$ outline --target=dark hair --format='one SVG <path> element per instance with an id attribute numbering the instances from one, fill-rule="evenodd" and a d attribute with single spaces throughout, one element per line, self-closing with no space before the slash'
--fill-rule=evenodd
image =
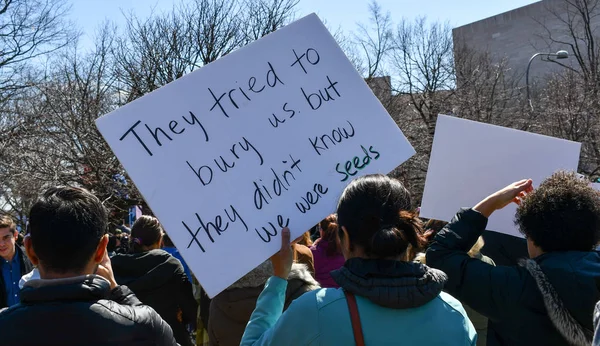
<path id="1" fill-rule="evenodd" d="M 12 233 L 16 232 L 16 225 L 12 217 L 8 215 L 0 215 L 0 228 L 9 228 L 9 229 Z"/>
<path id="2" fill-rule="evenodd" d="M 341 251 L 339 243 L 337 218 L 336 214 L 331 214 L 320 222 L 319 226 L 323 233 L 322 240 L 327 241 L 328 245 L 326 251 L 326 256 L 332 257 L 341 254 Z"/>
<path id="3" fill-rule="evenodd" d="M 410 194 L 400 181 L 382 175 L 367 175 L 352 181 L 344 190 L 338 204 L 337 213 L 340 239 L 344 237 L 342 229 L 344 226 L 348 234 L 351 249 L 356 245 L 360 246 L 366 255 L 373 258 L 392 258 L 406 253 L 411 261 L 417 251 L 421 251 L 424 247 L 426 241 L 422 236 L 421 222 L 416 212 L 412 210 Z"/>
<path id="4" fill-rule="evenodd" d="M 131 240 L 133 252 L 138 253 L 144 251 L 143 247 L 147 247 L 155 244 L 160 241 L 163 231 L 162 227 L 157 218 L 147 215 L 143 215 L 135 221 L 131 230 Z"/>
<path id="5" fill-rule="evenodd" d="M 434 219 L 430 219 L 423 225 L 423 229 L 426 233 L 428 231 L 432 231 L 433 232 L 429 235 L 427 239 L 428 245 L 433 242 L 433 238 L 434 239 L 436 234 L 442 230 L 448 223 L 448 222 L 443 221 Z"/>
<path id="6" fill-rule="evenodd" d="M 539 187 L 527 195 L 517 209 L 515 221 L 521 233 L 531 240 L 545 252 L 564 251 L 589 251 L 593 249 L 600 239 L 600 193 L 592 188 L 589 183 L 574 173 L 561 171 L 556 173 L 541 183 Z"/>
<path id="7" fill-rule="evenodd" d="M 163 233 L 163 241 L 164 247 L 175 247 L 174 243 L 172 241 L 169 236 L 165 233 L 164 235 Z"/>
<path id="8" fill-rule="evenodd" d="M 109 240 L 107 244 L 107 251 L 110 252 L 116 251 L 117 245 L 117 238 L 115 235 L 111 234 L 109 234 Z"/>
<path id="9" fill-rule="evenodd" d="M 59 273 L 64 273 L 82 270 L 89 262 L 96 250 L 99 242 L 107 230 L 107 212 L 98 198 L 85 189 L 72 187 L 54 187 L 47 190 L 31 209 L 29 223 L 29 233 L 33 248 L 42 266 L 48 270 Z"/>

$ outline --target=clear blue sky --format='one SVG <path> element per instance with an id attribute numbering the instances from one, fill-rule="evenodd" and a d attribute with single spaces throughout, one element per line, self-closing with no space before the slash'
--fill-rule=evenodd
<path id="1" fill-rule="evenodd" d="M 383 9 L 390 12 L 394 21 L 403 18 L 410 19 L 419 16 L 425 15 L 432 20 L 449 21 L 452 26 L 460 26 L 532 3 L 538 0 L 505 0 L 499 1 L 483 0 L 378 0 Z M 119 25 L 123 24 L 123 13 L 133 11 L 137 16 L 143 18 L 148 16 L 153 10 L 159 12 L 168 11 L 176 4 L 183 0 L 67 0 L 72 4 L 71 19 L 84 34 L 80 44 L 85 48 L 89 47 L 94 31 L 107 19 L 114 21 Z M 327 21 L 329 27 L 333 29 L 340 27 L 347 32 L 355 29 L 358 22 L 368 22 L 368 0 L 300 0 L 298 17 L 314 12 Z"/>

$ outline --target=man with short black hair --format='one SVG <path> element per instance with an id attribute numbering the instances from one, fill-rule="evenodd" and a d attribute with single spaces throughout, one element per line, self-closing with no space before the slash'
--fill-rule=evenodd
<path id="1" fill-rule="evenodd" d="M 25 239 L 25 249 L 32 263 L 38 267 L 41 279 L 28 281 L 21 290 L 21 303 L 0 311 L 0 334 L 4 345 L 176 345 L 171 329 L 153 309 L 142 304 L 127 287 L 116 285 L 106 247 L 108 242 L 107 227 L 107 214 L 99 199 L 84 189 L 69 187 L 56 187 L 48 190 L 33 206 L 30 213 L 29 233 Z"/>
<path id="2" fill-rule="evenodd" d="M 1 272 L 0 279 L 0 308 L 8 307 L 18 304 L 20 300 L 20 295 L 19 282 L 22 276 L 32 270 L 32 266 L 25 253 L 24 249 L 16 245 L 18 234 L 15 224 L 11 216 L 6 215 L 0 215 L 0 252 Z"/>

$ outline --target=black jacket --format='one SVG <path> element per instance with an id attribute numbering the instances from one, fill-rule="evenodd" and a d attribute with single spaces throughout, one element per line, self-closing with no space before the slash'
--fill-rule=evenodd
<path id="1" fill-rule="evenodd" d="M 152 250 L 147 252 L 132 254 L 118 254 L 111 259 L 113 269 L 117 283 L 129 287 L 142 302 L 154 308 L 171 327 L 178 343 L 184 346 L 192 345 L 190 336 L 186 329 L 186 324 L 196 325 L 197 311 L 197 303 L 194 297 L 192 286 L 185 273 L 180 261 L 163 250 Z"/>
<path id="2" fill-rule="evenodd" d="M 32 264 L 26 255 L 25 251 L 22 247 L 16 246 L 16 256 L 19 256 L 20 264 L 21 276 L 26 274 L 33 270 Z M 7 307 L 7 300 L 5 284 L 3 276 L 0 271 L 0 309 Z"/>
<path id="3" fill-rule="evenodd" d="M 479 260 L 470 258 L 466 253 L 485 229 L 488 219 L 473 209 L 460 211 L 455 217 L 435 238 L 433 243 L 427 252 L 427 264 L 444 271 L 450 277 L 444 289 L 470 307 L 489 318 L 489 328 L 487 342 L 488 346 L 505 345 L 551 345 L 591 344 L 592 320 L 595 303 L 600 299 L 600 292 L 595 282 L 600 278 L 600 255 L 596 252 L 552 252 L 541 255 L 532 260 L 526 260 L 517 266 L 492 266 Z"/>
<path id="4" fill-rule="evenodd" d="M 108 282 L 95 274 L 73 278 L 54 280 L 30 280 L 21 291 L 21 304 L 0 310 L 0 343 L 4 346 L 31 346 L 58 345 L 65 346 L 86 345 L 90 346 L 109 345 L 154 345 L 167 346 L 176 345 L 171 329 L 152 308 L 143 305 L 127 287 L 121 286 L 111 290 Z"/>

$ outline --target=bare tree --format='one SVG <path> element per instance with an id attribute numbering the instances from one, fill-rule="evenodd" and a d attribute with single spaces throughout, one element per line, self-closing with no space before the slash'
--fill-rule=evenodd
<path id="1" fill-rule="evenodd" d="M 195 67 L 200 67 L 210 63 L 240 47 L 244 41 L 244 36 L 242 30 L 242 25 L 246 25 L 242 22 L 240 12 L 242 8 L 239 2 L 235 0 L 195 0 L 192 5 L 184 12 L 183 17 L 191 26 L 192 34 L 194 38 L 193 44 L 197 47 L 202 65 Z"/>
<path id="2" fill-rule="evenodd" d="M 438 113 L 444 113 L 450 110 L 448 102 L 454 93 L 455 81 L 451 29 L 449 23 L 441 24 L 436 22 L 428 23 L 425 17 L 420 17 L 413 22 L 403 21 L 399 24 L 394 39 L 394 48 L 392 52 L 392 63 L 394 73 L 397 77 L 398 81 L 396 89 L 400 93 L 408 96 L 412 106 L 423 122 L 429 128 L 429 132 L 432 136 Z"/>
<path id="3" fill-rule="evenodd" d="M 552 74 L 541 84 L 537 93 L 539 97 L 540 112 L 546 125 L 544 129 L 547 134 L 583 143 L 579 171 L 588 174 L 592 178 L 600 177 L 600 33 L 600 0 L 557 0 L 548 2 L 545 8 L 548 15 L 537 21 L 542 29 L 541 36 L 549 47 L 567 47 L 571 56 L 568 62 L 576 62 L 570 65 L 557 60 L 550 60 L 564 68 Z"/>
<path id="4" fill-rule="evenodd" d="M 522 99 L 522 88 L 520 84 L 521 79 L 518 73 L 511 70 L 507 58 L 495 59 L 486 52 L 480 52 L 470 48 L 463 44 L 459 44 L 454 50 L 456 77 L 456 90 L 452 100 L 453 107 L 452 113 L 472 120 L 525 130 L 533 129 L 534 123 L 531 116 L 525 109 L 525 104 Z"/>
<path id="5" fill-rule="evenodd" d="M 142 22 L 133 14 L 128 16 L 124 37 L 120 38 L 115 46 L 116 72 L 122 92 L 126 96 L 125 103 L 142 96 L 190 72 L 201 63 L 202 59 L 199 48 L 195 44 L 196 36 L 193 31 L 192 25 L 184 15 L 189 8 L 179 8 L 179 10 L 174 9 L 172 13 L 153 16 Z"/>
<path id="6" fill-rule="evenodd" d="M 384 74 L 383 69 L 388 55 L 392 49 L 393 42 L 392 21 L 389 12 L 384 12 L 377 2 L 374 0 L 369 4 L 369 25 L 361 24 L 358 25 L 358 31 L 355 35 L 355 43 L 359 46 L 366 65 L 364 66 L 365 76 L 367 80 Z"/>
<path id="7" fill-rule="evenodd" d="M 247 43 L 258 39 L 286 25 L 295 19 L 295 10 L 300 0 L 245 0 L 243 4 L 243 23 L 242 27 L 244 35 L 244 42 Z"/>
<path id="8" fill-rule="evenodd" d="M 555 0 L 546 2 L 545 11 L 549 14 L 537 20 L 543 30 L 540 36 L 549 47 L 563 47 L 567 48 L 576 62 L 575 68 L 558 60 L 550 60 L 578 74 L 584 81 L 597 87 L 600 82 L 600 47 L 599 36 L 597 31 L 600 27 L 600 0 Z"/>
<path id="9" fill-rule="evenodd" d="M 1 0 L 0 5 L 0 105 L 17 91 L 27 86 L 28 74 L 27 63 L 57 50 L 67 45 L 75 37 L 64 20 L 68 9 L 64 0 Z"/>
<path id="10" fill-rule="evenodd" d="M 74 49 L 66 52 L 52 64 L 44 80 L 39 82 L 30 96 L 20 103 L 18 110 L 22 118 L 27 120 L 21 131 L 17 135 L 19 140 L 12 143 L 4 167 L 10 168 L 10 178 L 0 184 L 6 190 L 12 193 L 12 206 L 14 210 L 19 205 L 26 206 L 30 199 L 25 192 L 39 193 L 42 189 L 52 185 L 70 185 L 84 187 L 96 194 L 115 215 L 126 211 L 129 206 L 140 202 L 140 198 L 135 188 L 127 178 L 123 169 L 97 130 L 94 121 L 100 116 L 117 108 L 117 91 L 114 87 L 115 80 L 112 74 L 113 63 L 111 54 L 114 36 L 106 29 L 100 35 L 94 51 L 88 54 L 80 54 Z"/>

